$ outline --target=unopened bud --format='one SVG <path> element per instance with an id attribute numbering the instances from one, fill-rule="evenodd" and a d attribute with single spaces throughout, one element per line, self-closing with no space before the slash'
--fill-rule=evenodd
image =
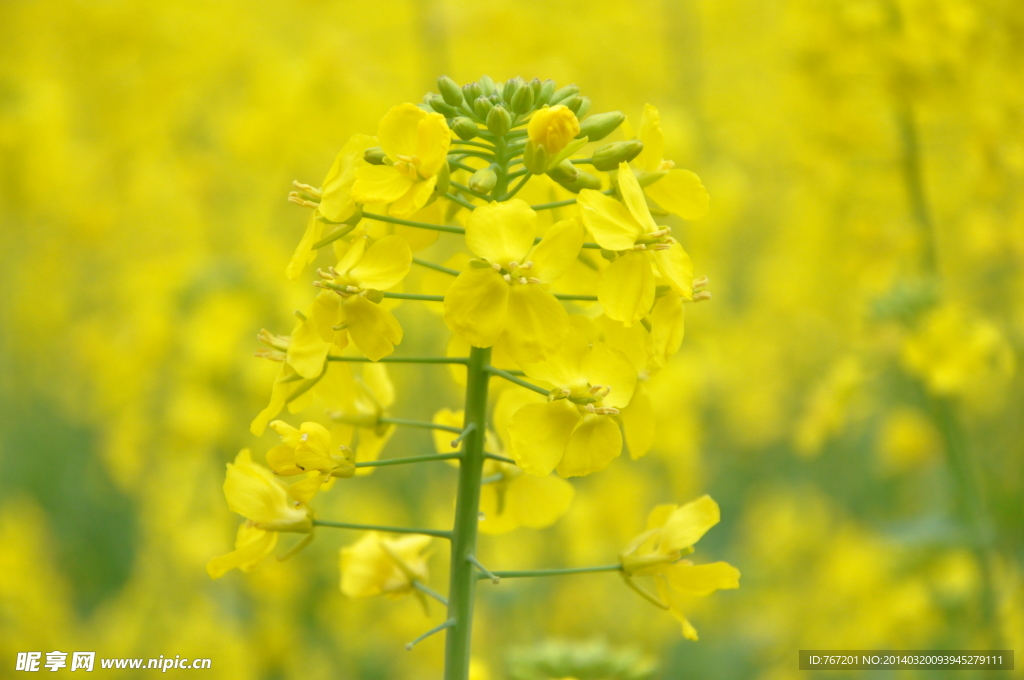
<path id="1" fill-rule="evenodd" d="M 550 103 L 551 98 L 555 91 L 556 85 L 555 81 L 547 78 L 542 84 L 539 92 L 536 98 L 536 104 L 539 106 Z"/>
<path id="2" fill-rule="evenodd" d="M 439 90 L 444 101 L 449 105 L 453 107 L 460 106 L 463 102 L 463 94 L 462 89 L 454 80 L 447 76 L 442 76 L 438 78 L 438 84 Z"/>
<path id="3" fill-rule="evenodd" d="M 475 82 L 467 84 L 462 87 L 462 92 L 464 100 L 467 104 L 473 102 L 477 97 L 481 96 L 482 92 L 478 83 Z"/>
<path id="4" fill-rule="evenodd" d="M 578 95 L 573 95 L 566 98 L 558 103 L 561 104 L 574 111 L 579 108 L 579 107 L 582 102 L 582 98 Z"/>
<path id="5" fill-rule="evenodd" d="M 382 148 L 378 146 L 379 147 L 371 147 L 365 150 L 363 156 L 365 161 L 374 165 L 380 165 L 384 164 L 385 154 Z"/>
<path id="6" fill-rule="evenodd" d="M 490 167 L 476 170 L 470 178 L 468 182 L 469 188 L 475 192 L 482 194 L 489 194 L 496 184 L 497 180 L 497 175 Z"/>
<path id="7" fill-rule="evenodd" d="M 476 123 L 469 118 L 464 116 L 460 116 L 452 120 L 451 124 L 451 128 L 460 139 L 465 140 L 470 140 L 478 135 L 479 129 Z"/>
<path id="8" fill-rule="evenodd" d="M 489 96 L 495 92 L 495 85 L 493 80 L 487 75 L 483 75 L 479 80 L 477 84 L 479 85 L 482 96 Z"/>
<path id="9" fill-rule="evenodd" d="M 578 86 L 574 84 L 570 84 L 557 90 L 552 94 L 548 103 L 552 105 L 552 106 L 559 103 L 564 103 L 564 100 L 578 94 L 579 90 Z"/>
<path id="10" fill-rule="evenodd" d="M 499 105 L 494 107 L 488 112 L 487 119 L 487 128 L 494 136 L 503 136 L 510 130 L 512 122 L 509 112 L 502 106 Z"/>
<path id="11" fill-rule="evenodd" d="M 524 113 L 530 110 L 533 106 L 535 95 L 534 89 L 529 86 L 522 86 L 516 90 L 511 100 L 510 104 L 512 111 L 518 114 Z"/>
<path id="12" fill-rule="evenodd" d="M 524 84 L 520 77 L 512 78 L 505 82 L 502 91 L 502 98 L 504 102 L 510 105 L 516 93 Z"/>
<path id="13" fill-rule="evenodd" d="M 580 104 L 574 107 L 570 107 L 576 114 L 578 118 L 582 119 L 588 112 L 591 106 L 591 101 L 589 97 L 583 96 L 580 99 Z"/>
<path id="14" fill-rule="evenodd" d="M 596 114 L 587 118 L 580 123 L 580 131 L 577 137 L 588 137 L 589 141 L 593 142 L 602 139 L 616 129 L 625 120 L 625 116 L 622 112 L 616 111 Z"/>
<path id="15" fill-rule="evenodd" d="M 568 182 L 559 182 L 561 186 L 574 193 L 578 193 L 583 189 L 601 190 L 602 184 L 601 180 L 598 176 L 580 169 L 577 167 L 577 175 L 574 181 Z"/>
<path id="16" fill-rule="evenodd" d="M 473 105 L 474 111 L 479 118 L 486 120 L 488 114 L 495 104 L 484 96 L 479 96 L 474 100 Z"/>
<path id="17" fill-rule="evenodd" d="M 456 115 L 457 111 L 454 107 L 447 104 L 442 96 L 438 95 L 431 95 L 429 102 L 430 107 L 435 111 L 444 115 L 447 117 L 452 117 Z"/>
<path id="18" fill-rule="evenodd" d="M 572 163 L 567 158 L 546 172 L 552 179 L 561 184 L 574 182 L 577 179 L 579 172 L 577 168 Z"/>
<path id="19" fill-rule="evenodd" d="M 634 140 L 614 142 L 605 145 L 595 151 L 592 157 L 592 164 L 595 169 L 602 171 L 616 170 L 620 162 L 627 162 L 635 158 L 643 149 L 643 143 L 639 140 Z"/>

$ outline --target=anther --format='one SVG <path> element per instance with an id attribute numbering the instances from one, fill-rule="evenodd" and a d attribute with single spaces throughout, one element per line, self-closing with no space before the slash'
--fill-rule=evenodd
<path id="1" fill-rule="evenodd" d="M 539 284 L 543 282 L 538 278 L 534 277 L 530 277 L 526 280 L 530 283 L 535 284 Z"/>
<path id="2" fill-rule="evenodd" d="M 712 298 L 710 291 L 699 291 L 694 294 L 692 298 L 693 302 L 699 302 L 709 300 Z"/>
<path id="3" fill-rule="evenodd" d="M 501 265 L 498 263 L 491 263 L 492 268 L 496 270 L 496 271 L 500 271 L 501 269 Z"/>
<path id="4" fill-rule="evenodd" d="M 319 206 L 319 203 L 312 202 L 302 198 L 297 192 L 290 192 L 287 200 L 303 207 L 315 208 Z"/>
<path id="5" fill-rule="evenodd" d="M 511 283 L 512 281 L 512 279 L 510 275 L 509 274 L 505 274 L 504 276 L 503 274 L 503 278 L 506 282 Z"/>
<path id="6" fill-rule="evenodd" d="M 508 263 L 508 267 L 510 270 L 519 267 L 519 263 L 515 261 L 511 261 Z"/>
<path id="7" fill-rule="evenodd" d="M 646 250 L 647 247 L 646 244 L 640 243 L 634 245 L 634 249 L 637 250 Z"/>
<path id="8" fill-rule="evenodd" d="M 528 279 L 525 277 L 519 277 L 517 282 L 523 285 L 524 285 L 528 283 Z"/>
<path id="9" fill-rule="evenodd" d="M 692 287 L 695 292 L 703 291 L 709 284 L 709 278 L 705 275 L 693 280 Z"/>
<path id="10" fill-rule="evenodd" d="M 662 251 L 671 249 L 671 244 L 664 243 L 653 245 L 651 249 L 655 251 Z"/>
<path id="11" fill-rule="evenodd" d="M 321 189 L 302 183 L 297 180 L 293 180 L 293 186 L 302 191 L 319 198 L 323 195 Z"/>

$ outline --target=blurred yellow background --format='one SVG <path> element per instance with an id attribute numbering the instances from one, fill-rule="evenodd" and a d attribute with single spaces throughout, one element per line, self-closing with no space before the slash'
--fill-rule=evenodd
<path id="1" fill-rule="evenodd" d="M 711 493 L 724 518 L 698 549 L 740 567 L 743 587 L 694 603 L 701 642 L 683 641 L 676 624 L 607 574 L 481 586 L 475 641 L 478 678 L 544 680 L 537 657 L 614 658 L 618 671 L 580 672 L 578 678 L 797 678 L 797 649 L 1024 648 L 1024 383 L 1017 368 L 1024 337 L 1024 5 L 1010 0 L 706 0 L 566 1 L 172 2 L 5 0 L 0 9 L 0 666 L 6 678 L 18 651 L 95 651 L 102 657 L 209 657 L 209 678 L 433 678 L 439 675 L 443 645 L 440 635 L 406 654 L 401 645 L 441 620 L 437 607 L 427 619 L 415 600 L 345 600 L 338 590 L 337 550 L 359 536 L 324 530 L 301 556 L 212 582 L 203 565 L 230 546 L 237 523 L 221 496 L 224 465 L 244 446 L 262 456 L 274 436 L 250 437 L 247 424 L 264 403 L 277 366 L 251 357 L 260 328 L 287 331 L 291 312 L 312 299 L 307 280 L 289 284 L 282 273 L 307 216 L 284 200 L 292 179 L 317 182 L 351 133 L 372 131 L 391 104 L 418 100 L 445 73 L 464 84 L 483 75 L 575 81 L 599 111 L 623 110 L 635 124 L 646 102 L 660 108 L 670 157 L 700 175 L 713 200 L 708 218 L 674 225 L 699 274 L 709 275 L 715 300 L 691 308 L 683 350 L 651 386 L 659 419 L 656 449 L 642 461 L 617 460 L 607 472 L 577 481 L 574 507 L 552 529 L 482 538 L 484 562 L 503 568 L 605 564 L 640 530 L 649 507 Z M 440 465 L 383 469 L 323 498 L 321 517 L 441 527 L 450 521 L 455 474 Z M 397 416 L 428 419 L 439 406 L 460 407 L 461 393 L 444 368 L 394 366 Z M 402 354 L 442 353 L 447 332 L 436 313 L 408 303 L 395 311 L 407 330 Z M 400 431 L 388 450 L 411 455 L 433 451 L 429 435 Z M 436 583 L 444 584 L 444 550 L 430 561 Z"/>

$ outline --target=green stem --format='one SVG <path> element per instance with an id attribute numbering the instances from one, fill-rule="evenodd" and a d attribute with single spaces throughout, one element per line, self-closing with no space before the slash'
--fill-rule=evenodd
<path id="1" fill-rule="evenodd" d="M 448 607 L 448 600 L 425 584 L 417 580 L 414 580 L 411 585 L 416 589 L 439 602 L 443 606 Z"/>
<path id="2" fill-rule="evenodd" d="M 413 263 L 436 271 L 454 276 L 458 276 L 460 272 L 454 269 L 425 260 L 419 258 L 413 257 Z"/>
<path id="3" fill-rule="evenodd" d="M 370 213 L 364 213 L 362 217 L 366 218 L 399 225 L 457 234 L 464 234 L 465 230 L 460 227 L 445 226 L 396 218 L 389 216 Z"/>
<path id="4" fill-rule="evenodd" d="M 407 464 L 458 459 L 462 457 L 462 453 L 446 453 L 444 454 L 433 454 L 381 460 L 360 462 L 355 463 L 356 468 L 382 467 Z"/>
<path id="5" fill-rule="evenodd" d="M 486 366 L 484 370 L 491 374 L 502 378 L 508 381 L 526 388 L 545 396 L 549 395 L 550 391 L 519 378 L 506 371 L 490 366 Z"/>
<path id="6" fill-rule="evenodd" d="M 434 295 L 411 294 L 401 293 L 396 293 L 384 292 L 382 294 L 384 298 L 411 300 L 425 301 L 444 302 L 444 296 Z"/>
<path id="7" fill-rule="evenodd" d="M 524 187 L 531 177 L 532 175 L 528 174 L 522 178 L 512 189 L 502 196 L 499 200 L 504 201 L 510 200 L 513 197 Z"/>
<path id="8" fill-rule="evenodd" d="M 374 361 L 366 357 L 355 357 L 330 355 L 326 358 L 330 361 L 369 363 L 399 363 L 422 364 L 467 364 L 469 359 L 462 357 L 387 357 Z"/>
<path id="9" fill-rule="evenodd" d="M 484 149 L 488 151 L 493 151 L 494 147 L 490 144 L 485 143 L 459 139 L 453 139 L 451 143 L 458 144 L 478 147 Z"/>
<path id="10" fill-rule="evenodd" d="M 494 460 L 500 462 L 516 465 L 516 461 L 513 459 L 498 455 L 497 454 L 485 453 L 484 456 L 487 459 Z"/>
<path id="11" fill-rule="evenodd" d="M 517 578 L 540 577 L 557 576 L 587 573 L 621 571 L 622 568 L 620 564 L 609 565 L 571 568 L 551 569 L 529 570 L 505 571 L 497 571 L 491 572 L 494 576 L 502 579 L 507 578 Z M 477 578 L 491 578 L 481 574 Z"/>
<path id="12" fill-rule="evenodd" d="M 431 422 L 385 417 L 380 417 L 377 421 L 384 424 L 390 424 L 427 429 L 434 429 L 460 434 L 464 431 L 460 428 Z"/>
<path id="13" fill-rule="evenodd" d="M 578 295 L 558 294 L 554 294 L 555 298 L 559 300 L 570 301 L 597 301 L 598 297 L 594 295 Z"/>
<path id="14" fill-rule="evenodd" d="M 326 527 L 370 531 L 379 531 L 391 533 L 399 533 L 425 535 L 452 540 L 452 532 L 443 530 L 438 530 L 417 528 L 401 527 L 355 523 L 348 523 L 314 519 L 312 522 L 314 526 L 322 526 Z"/>
<path id="15" fill-rule="evenodd" d="M 444 196 L 453 202 L 471 211 L 475 210 L 476 206 L 456 194 L 446 193 Z"/>
<path id="16" fill-rule="evenodd" d="M 471 351 L 467 374 L 467 383 L 465 405 L 465 427 L 474 426 L 464 440 L 463 457 L 460 467 L 454 526 L 452 533 L 448 616 L 453 624 L 448 630 L 446 639 L 444 680 L 468 680 L 470 659 L 473 615 L 477 573 L 469 557 L 475 554 L 479 521 L 479 509 L 484 453 L 489 375 L 487 371 L 491 349 L 473 347 Z"/>

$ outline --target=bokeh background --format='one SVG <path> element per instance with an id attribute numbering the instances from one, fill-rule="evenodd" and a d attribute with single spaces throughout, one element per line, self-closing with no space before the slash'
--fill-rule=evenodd
<path id="1" fill-rule="evenodd" d="M 0 676 L 9 677 L 17 651 L 95 651 L 102 657 L 209 656 L 209 678 L 437 678 L 444 644 L 440 635 L 407 654 L 400 645 L 440 621 L 411 599 L 346 601 L 338 590 L 337 550 L 358 536 L 323 530 L 304 554 L 212 582 L 205 561 L 230 549 L 237 523 L 221 494 L 224 465 L 243 446 L 260 458 L 273 439 L 248 435 L 248 421 L 264 405 L 277 366 L 252 357 L 260 327 L 287 333 L 292 311 L 312 299 L 307 280 L 289 284 L 282 272 L 307 216 L 283 200 L 293 178 L 318 183 L 349 134 L 369 132 L 393 103 L 419 100 L 442 72 L 464 83 L 483 74 L 576 82 L 599 110 L 623 110 L 635 124 L 648 101 L 661 109 L 669 157 L 700 174 L 713 199 L 708 218 L 674 225 L 699 274 L 708 274 L 715 300 L 689 309 L 684 349 L 651 385 L 659 418 L 655 451 L 578 482 L 572 510 L 551 529 L 483 538 L 484 562 L 501 568 L 606 564 L 641 527 L 649 507 L 711 493 L 722 505 L 723 519 L 697 546 L 703 560 L 727 559 L 743 572 L 742 587 L 696 602 L 691 614 L 702 641 L 683 641 L 676 623 L 606 574 L 481 586 L 476 632 L 477 677 L 546 680 L 559 658 L 585 680 L 600 678 L 813 678 L 795 669 L 800 648 L 1024 648 L 1024 384 L 1019 367 L 1024 331 L 1024 4 L 1011 0 L 741 0 L 317 2 L 4 0 L 0 19 Z M 449 521 L 455 474 L 440 465 L 389 469 L 348 481 L 317 501 L 321 517 L 441 526 Z M 460 407 L 460 391 L 444 368 L 394 366 L 395 416 L 427 419 L 439 405 Z M 446 332 L 436 312 L 406 304 L 396 311 L 408 333 L 400 354 L 443 353 Z M 385 456 L 430 452 L 429 436 L 401 431 Z M 430 566 L 443 590 L 446 557 L 439 549 Z"/>

